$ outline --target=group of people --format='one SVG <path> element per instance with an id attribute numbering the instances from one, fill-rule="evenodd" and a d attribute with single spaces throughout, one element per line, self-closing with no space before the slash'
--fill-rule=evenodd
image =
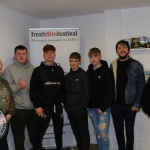
<path id="1" fill-rule="evenodd" d="M 129 55 L 130 51 L 130 47 L 127 41 L 122 40 L 117 42 L 116 47 L 116 51 L 119 57 L 113 61 L 109 67 L 106 61 L 101 60 L 101 51 L 95 47 L 90 49 L 88 54 L 90 62 L 87 72 L 80 67 L 81 61 L 81 55 L 76 52 L 71 53 L 69 57 L 70 72 L 65 75 L 63 70 L 54 60 L 56 56 L 56 48 L 52 45 L 47 44 L 43 48 L 43 56 L 45 60 L 41 62 L 40 66 L 34 68 L 32 64 L 29 63 L 28 58 L 27 48 L 21 45 L 17 46 L 14 51 L 13 63 L 5 68 L 2 74 L 2 69 L 3 65 L 0 61 L 0 111 L 2 111 L 6 117 L 8 127 L 10 121 L 16 150 L 25 150 L 24 146 L 25 136 L 24 132 L 26 126 L 29 136 L 29 138 L 34 150 L 42 150 L 42 141 L 51 118 L 53 122 L 56 146 L 57 150 L 62 150 L 63 144 L 62 140 L 63 126 L 63 107 L 66 111 L 77 143 L 78 150 L 89 150 L 90 144 L 90 138 L 88 126 L 88 115 L 90 117 L 95 130 L 98 147 L 98 150 L 109 150 L 109 133 L 110 115 L 112 114 L 113 121 L 119 150 L 133 150 L 134 144 L 134 125 L 136 114 L 140 109 L 141 105 L 141 97 L 143 89 L 145 85 L 145 78 L 142 64 L 138 61 L 134 59 Z M 4 136 L 0 140 L 0 149 L 4 150 L 8 150 L 7 138 L 8 128 Z M 124 128 L 124 122 L 125 124 L 126 139 L 125 141 Z M 1 106 L 5 106 L 4 110 Z"/>

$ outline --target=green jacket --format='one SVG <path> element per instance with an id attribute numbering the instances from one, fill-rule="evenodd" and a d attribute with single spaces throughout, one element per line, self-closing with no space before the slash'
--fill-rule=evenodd
<path id="1" fill-rule="evenodd" d="M 2 79 L 1 78 L 1 82 L 5 87 L 8 91 L 9 92 L 10 102 L 9 107 L 6 113 L 4 114 L 10 114 L 12 117 L 15 113 L 15 111 L 14 100 L 13 95 L 10 88 L 9 84 L 6 80 Z"/>

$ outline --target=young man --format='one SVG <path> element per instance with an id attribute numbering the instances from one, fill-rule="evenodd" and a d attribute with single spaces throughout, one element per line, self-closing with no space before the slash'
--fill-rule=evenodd
<path id="1" fill-rule="evenodd" d="M 63 107 L 64 91 L 63 93 L 64 85 L 64 73 L 63 69 L 54 62 L 54 61 L 56 54 L 55 55 L 56 50 L 54 46 L 48 44 L 43 47 L 43 56 L 45 60 L 45 61 L 41 62 L 40 66 L 34 69 L 31 79 L 30 84 L 30 98 L 33 103 L 37 116 L 38 116 L 36 126 L 36 133 L 34 146 L 34 150 L 41 150 L 42 148 L 42 142 L 44 134 L 49 124 L 51 117 L 54 125 L 54 128 L 55 138 L 57 150 L 62 150 L 62 139 L 63 119 Z"/>
<path id="2" fill-rule="evenodd" d="M 115 59 L 111 64 L 111 69 L 113 70 L 115 81 L 115 100 L 112 106 L 112 110 L 111 111 L 115 129 L 118 144 L 119 150 L 133 150 L 134 144 L 134 124 L 135 120 L 136 112 L 140 110 L 140 104 L 141 94 L 145 84 L 145 80 L 143 68 L 142 64 L 136 60 L 135 60 L 129 56 L 130 48 L 129 43 L 126 41 L 122 40 L 116 43 L 116 51 L 119 57 L 119 58 Z M 124 122 L 125 120 L 126 143 L 125 145 L 124 126 Z"/>
<path id="3" fill-rule="evenodd" d="M 110 107 L 112 103 L 114 96 L 114 79 L 112 71 L 108 68 L 107 62 L 103 60 L 101 60 L 101 51 L 97 48 L 91 48 L 88 54 L 89 54 L 89 58 L 91 63 L 88 68 L 87 72 L 90 78 L 91 92 L 90 103 L 89 101 L 88 107 L 88 111 L 90 116 L 96 133 L 96 137 L 98 146 L 98 150 L 109 150 L 109 138 L 108 134 L 110 122 Z"/>
<path id="4" fill-rule="evenodd" d="M 7 80 L 10 86 L 13 93 L 15 104 L 16 112 L 15 116 L 13 116 L 10 122 L 11 122 L 11 126 L 13 135 L 14 137 L 15 149 L 18 150 L 25 150 L 24 146 L 25 136 L 24 131 L 25 133 L 25 125 L 27 128 L 28 132 L 30 141 L 33 146 L 34 137 L 35 133 L 35 128 L 36 116 L 35 111 L 33 105 L 30 100 L 29 95 L 29 91 L 30 85 L 29 87 L 30 78 L 34 68 L 33 65 L 31 65 L 27 59 L 28 56 L 26 47 L 22 45 L 20 45 L 15 48 L 14 53 L 13 63 L 7 67 L 5 69 L 3 73 L 3 77 Z"/>
<path id="5" fill-rule="evenodd" d="M 75 52 L 71 53 L 70 56 L 69 60 L 70 66 L 70 71 L 65 77 L 65 87 L 66 95 L 65 104 L 65 108 L 69 118 L 74 135 L 76 139 L 78 150 L 89 150 L 90 140 L 88 126 L 87 110 L 87 106 L 89 99 L 90 94 L 89 85 L 89 79 L 87 74 L 84 70 L 79 67 L 81 62 L 81 57 L 79 53 Z"/>

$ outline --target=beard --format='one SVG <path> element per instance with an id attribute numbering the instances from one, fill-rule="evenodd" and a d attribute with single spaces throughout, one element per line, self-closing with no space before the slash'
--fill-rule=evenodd
<path id="1" fill-rule="evenodd" d="M 119 59 L 121 60 L 125 60 L 128 59 L 129 51 L 127 54 L 123 56 L 119 55 Z"/>

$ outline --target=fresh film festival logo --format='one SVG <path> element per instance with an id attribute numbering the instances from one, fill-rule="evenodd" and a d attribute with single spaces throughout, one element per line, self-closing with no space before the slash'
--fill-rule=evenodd
<path id="1" fill-rule="evenodd" d="M 55 36 L 78 36 L 78 32 L 76 31 L 72 32 L 68 31 L 63 32 L 57 31 L 58 32 L 54 31 L 46 31 L 44 32 L 45 31 L 38 33 L 31 32 L 31 37 L 42 37 Z"/>
<path id="2" fill-rule="evenodd" d="M 7 124 L 6 119 L 4 114 L 0 111 L 0 139 L 4 136 L 7 128 Z"/>

